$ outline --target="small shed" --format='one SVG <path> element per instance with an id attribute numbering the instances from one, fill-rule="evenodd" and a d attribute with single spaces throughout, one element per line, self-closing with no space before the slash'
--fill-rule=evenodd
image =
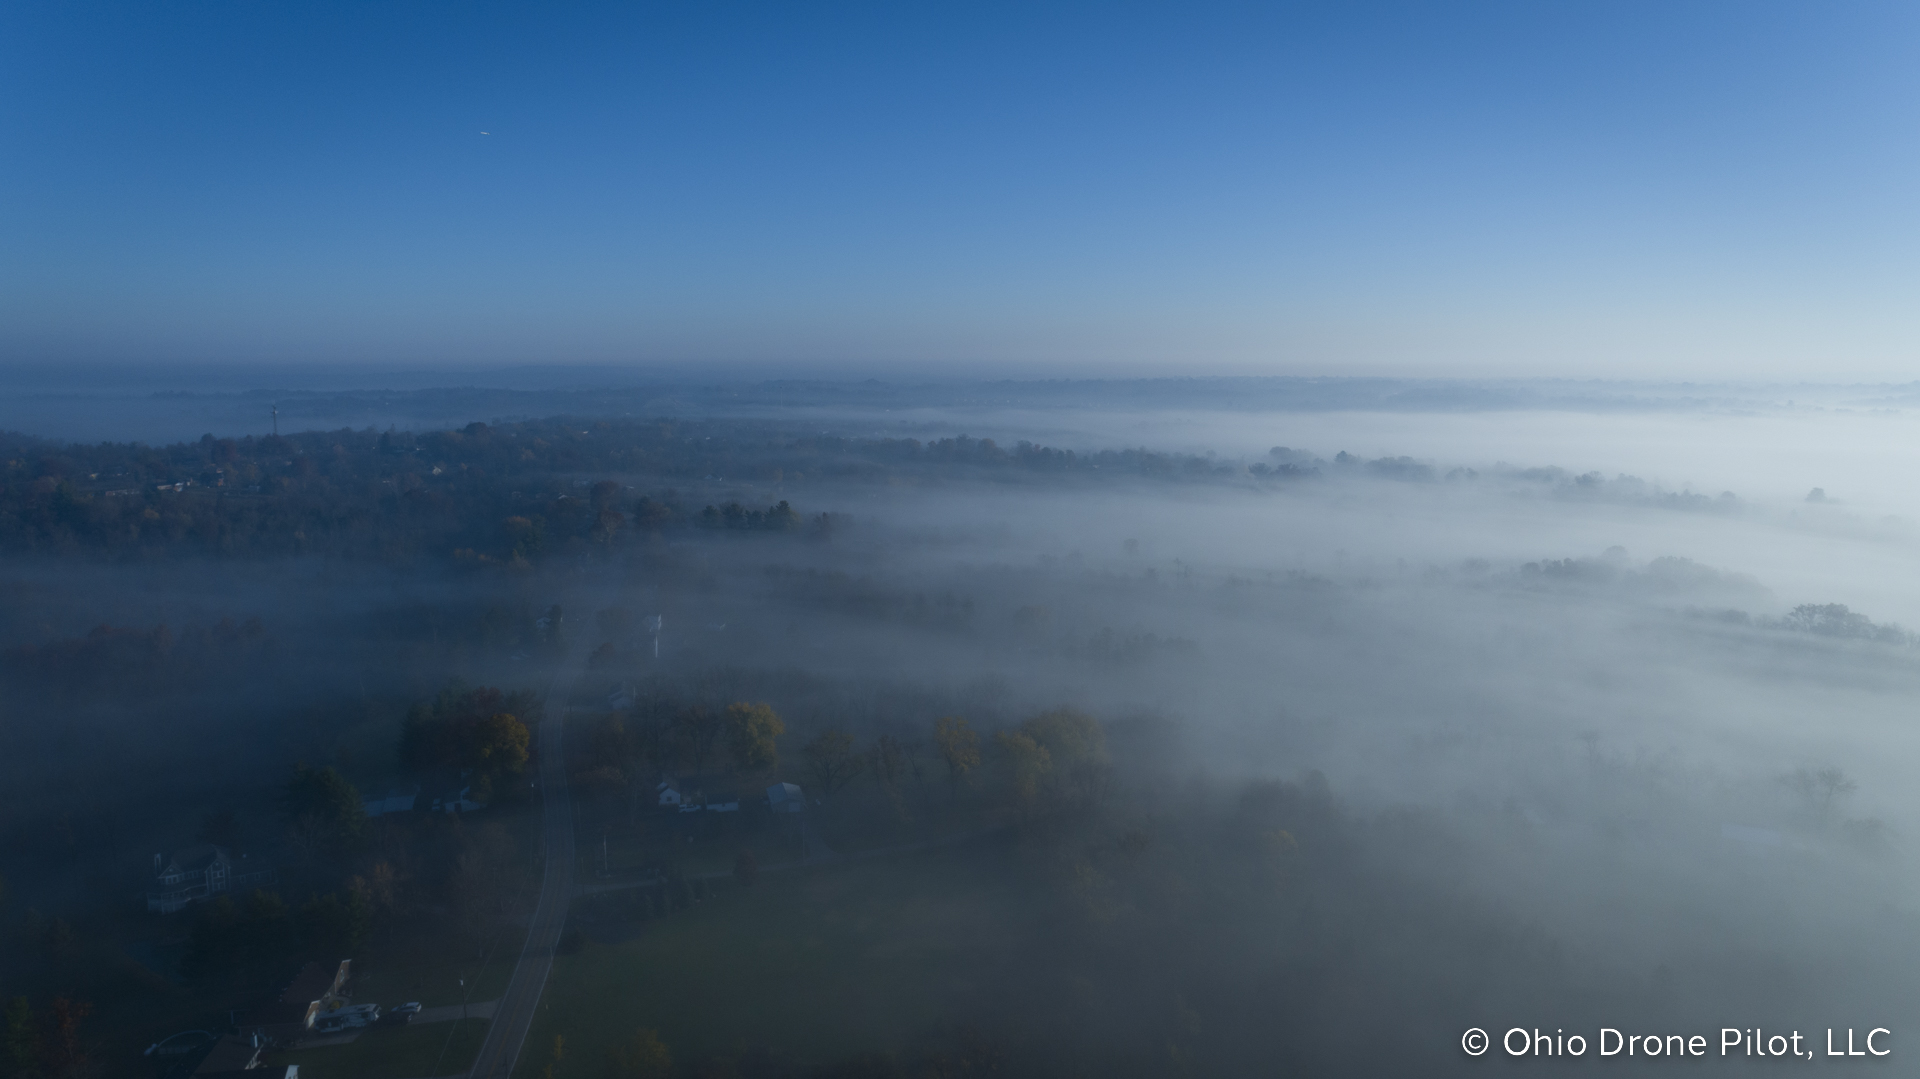
<path id="1" fill-rule="evenodd" d="M 656 788 L 659 806 L 678 806 L 682 804 L 683 798 L 677 783 L 671 779 L 663 778 Z"/>
<path id="2" fill-rule="evenodd" d="M 775 813 L 800 813 L 804 808 L 804 799 L 802 789 L 793 783 L 784 782 L 769 786 L 765 791 L 770 806 Z"/>

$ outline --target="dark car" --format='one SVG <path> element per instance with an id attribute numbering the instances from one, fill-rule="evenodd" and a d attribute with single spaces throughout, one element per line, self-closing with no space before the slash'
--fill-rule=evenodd
<path id="1" fill-rule="evenodd" d="M 381 1015 L 380 1022 L 389 1025 L 404 1025 L 410 1023 L 413 1018 L 421 1009 L 421 1004 L 417 1002 L 409 1002 L 384 1010 Z"/>

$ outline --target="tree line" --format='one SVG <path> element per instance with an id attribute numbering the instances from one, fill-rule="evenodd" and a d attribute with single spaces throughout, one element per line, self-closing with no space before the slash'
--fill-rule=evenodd
<path id="1" fill-rule="evenodd" d="M 953 797 L 977 780 L 984 765 L 994 767 L 994 792 L 1013 808 L 1034 813 L 1091 805 L 1104 794 L 1108 761 L 1103 727 L 1095 718 L 1074 708 L 1044 711 L 986 739 L 962 716 L 939 717 L 922 740 L 885 732 L 864 741 L 842 727 L 828 726 L 798 746 L 794 763 L 786 770 L 817 798 L 830 799 L 862 779 L 871 779 L 898 817 L 905 819 L 910 787 L 926 802 L 927 774 L 935 772 Z M 656 775 L 699 774 L 718 764 L 740 777 L 771 778 L 780 770 L 785 721 L 766 703 L 738 702 L 722 707 L 654 699 L 605 716 L 592 730 L 574 780 L 587 790 L 625 789 L 636 812 L 653 790 Z"/>
<path id="2" fill-rule="evenodd" d="M 677 489 L 735 482 L 778 486 L 824 479 L 884 482 L 899 477 L 1143 476 L 1173 479 L 1245 476 L 1248 470 L 1206 457 L 1133 449 L 1080 453 L 1021 442 L 1011 447 L 963 436 L 930 441 L 789 434 L 749 421 L 584 421 L 562 417 L 430 432 L 355 430 L 196 440 L 157 448 L 137 443 L 61 444 L 11 435 L 0 436 L 0 552 L 148 558 L 187 554 L 253 558 L 305 554 L 384 560 L 460 557 L 467 561 L 530 562 L 556 550 L 587 550 L 630 536 L 681 528 L 774 532 L 826 531 L 832 519 L 804 516 L 785 499 L 761 509 L 734 501 L 685 503 Z M 634 498 L 614 475 L 638 478 L 656 487 Z"/>

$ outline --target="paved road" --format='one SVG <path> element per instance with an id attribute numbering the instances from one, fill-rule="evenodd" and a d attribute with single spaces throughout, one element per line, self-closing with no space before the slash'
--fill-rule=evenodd
<path id="1" fill-rule="evenodd" d="M 462 1005 L 458 1004 L 424 1008 L 416 1014 L 411 1021 L 411 1025 L 453 1021 L 469 1018 L 491 1019 L 498 1004 L 498 1000 L 490 1000 Z"/>
<path id="2" fill-rule="evenodd" d="M 468 1079 L 509 1079 L 534 1017 L 566 919 L 576 871 L 573 820 L 566 778 L 562 734 L 573 686 L 584 665 L 588 631 L 582 625 L 573 648 L 556 675 L 548 697 L 539 730 L 539 777 L 543 806 L 543 843 L 547 857 L 539 898 L 522 953 L 505 993 L 500 999 Z"/>

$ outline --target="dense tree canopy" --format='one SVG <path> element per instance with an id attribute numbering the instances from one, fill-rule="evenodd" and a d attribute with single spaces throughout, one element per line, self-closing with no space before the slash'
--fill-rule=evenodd
<path id="1" fill-rule="evenodd" d="M 297 763 L 283 793 L 283 810 L 303 845 L 328 845 L 337 847 L 356 841 L 365 830 L 366 819 L 361 796 L 351 783 L 331 766 L 316 769 Z"/>
<path id="2" fill-rule="evenodd" d="M 448 769 L 470 777 L 474 800 L 486 801 L 505 779 L 522 774 L 529 759 L 531 732 L 520 716 L 535 707 L 530 694 L 507 694 L 492 687 L 450 689 L 430 703 L 415 705 L 408 713 L 402 733 L 400 752 L 403 767 L 417 774 Z"/>

